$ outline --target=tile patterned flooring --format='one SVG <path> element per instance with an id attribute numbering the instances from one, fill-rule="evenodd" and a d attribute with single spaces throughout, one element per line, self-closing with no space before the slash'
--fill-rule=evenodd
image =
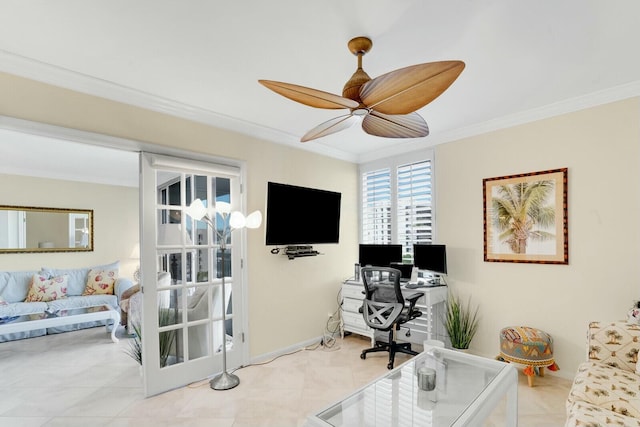
<path id="1" fill-rule="evenodd" d="M 325 407 L 386 372 L 387 359 L 384 353 L 370 354 L 364 362 L 359 356 L 360 351 L 371 344 L 368 340 L 355 335 L 337 341 L 332 349 L 306 350 L 277 358 L 269 363 L 246 367 L 234 372 L 241 378 L 241 384 L 232 390 L 222 391 L 211 390 L 206 380 L 147 399 L 143 398 L 142 383 L 138 366 L 126 353 L 129 339 L 122 336 L 122 327 L 117 333 L 122 339 L 116 345 L 109 339 L 104 327 L 0 344 L 0 427 L 16 427 L 57 426 L 162 427 L 166 426 L 203 427 L 218 426 L 222 427 L 303 426 L 307 415 Z M 565 420 L 564 403 L 572 382 L 550 374 L 536 380 L 535 387 L 529 389 L 525 376 L 519 371 L 519 427 L 561 427 Z M 398 355 L 396 366 L 407 359 L 407 355 Z"/>

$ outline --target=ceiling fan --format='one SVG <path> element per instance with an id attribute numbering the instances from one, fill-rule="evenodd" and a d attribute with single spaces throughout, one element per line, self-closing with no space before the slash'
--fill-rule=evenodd
<path id="1" fill-rule="evenodd" d="M 371 79 L 362 68 L 362 57 L 372 48 L 372 41 L 366 37 L 356 37 L 348 42 L 348 49 L 358 57 L 358 68 L 344 87 L 341 96 L 319 90 L 293 84 L 269 80 L 258 80 L 261 84 L 277 93 L 290 99 L 312 107 L 327 109 L 349 109 L 350 113 L 329 120 L 308 131 L 300 140 L 304 142 L 323 137 L 348 128 L 362 119 L 362 130 L 371 135 L 390 138 L 413 138 L 427 136 L 429 131 L 426 121 L 416 111 L 431 102 L 441 94 L 454 82 L 465 67 L 464 62 L 456 60 L 425 63 L 402 68 Z"/>

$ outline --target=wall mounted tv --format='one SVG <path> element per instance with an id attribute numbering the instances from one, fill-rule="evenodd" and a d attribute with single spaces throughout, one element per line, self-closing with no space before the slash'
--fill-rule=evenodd
<path id="1" fill-rule="evenodd" d="M 414 244 L 413 248 L 414 266 L 420 270 L 426 270 L 441 275 L 447 275 L 446 246 L 442 244 Z"/>
<path id="2" fill-rule="evenodd" d="M 339 243 L 341 193 L 272 182 L 268 182 L 266 216 L 266 245 L 302 245 Z"/>

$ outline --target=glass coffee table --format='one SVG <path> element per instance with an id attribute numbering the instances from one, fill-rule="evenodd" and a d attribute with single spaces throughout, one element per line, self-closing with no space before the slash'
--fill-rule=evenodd
<path id="1" fill-rule="evenodd" d="M 499 361 L 444 348 L 428 348 L 423 352 L 344 399 L 309 417 L 307 426 L 361 427 L 430 426 L 482 426 L 484 421 L 491 416 L 492 425 L 517 426 L 517 371 L 512 365 Z M 434 391 L 424 391 L 418 385 L 417 371 L 423 367 L 435 368 L 436 374 L 436 387 Z M 506 400 L 506 409 L 492 414 L 498 405 Z M 504 424 L 495 424 L 497 416 L 503 420 Z"/>
<path id="2" fill-rule="evenodd" d="M 54 312 L 35 313 L 19 316 L 2 318 L 0 322 L 0 334 L 4 334 L 29 331 L 73 324 L 102 320 L 113 320 L 112 330 L 109 329 L 110 325 L 106 326 L 108 333 L 110 330 L 112 342 L 116 343 L 120 340 L 116 337 L 116 330 L 120 320 L 120 313 L 109 305 L 98 306 L 61 310 Z"/>

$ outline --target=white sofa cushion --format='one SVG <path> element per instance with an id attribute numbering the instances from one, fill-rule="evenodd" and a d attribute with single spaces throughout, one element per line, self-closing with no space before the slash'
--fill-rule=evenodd
<path id="1" fill-rule="evenodd" d="M 640 418 L 640 397 L 637 392 L 640 388 L 640 377 L 633 372 L 622 369 L 598 362 L 582 362 L 579 367 L 567 400 L 567 409 L 576 402 L 584 402 L 627 416 Z"/>
<path id="2" fill-rule="evenodd" d="M 640 420 L 632 417 L 619 414 L 607 409 L 586 402 L 578 401 L 571 404 L 568 410 L 568 416 L 564 427 L 583 427 L 587 426 L 612 427 L 640 427 Z"/>
<path id="3" fill-rule="evenodd" d="M 20 271 L 18 272 L 0 272 L 0 294 L 6 301 L 10 303 L 23 302 L 26 298 L 30 283 L 35 271 Z"/>

